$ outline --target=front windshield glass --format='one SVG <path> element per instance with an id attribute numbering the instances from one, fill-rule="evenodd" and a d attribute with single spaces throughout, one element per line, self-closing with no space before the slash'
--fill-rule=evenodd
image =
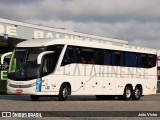
<path id="1" fill-rule="evenodd" d="M 14 80 L 19 80 L 19 81 L 35 79 L 38 77 L 44 76 L 53 72 L 57 64 L 57 62 L 61 53 L 62 49 L 63 49 L 63 45 L 52 45 L 44 47 L 24 48 L 15 48 L 15 51 L 14 49 L 13 54 L 10 62 L 8 78 Z M 42 64 L 40 65 L 37 64 L 37 58 L 40 53 L 44 52 L 46 51 L 54 51 L 54 53 L 50 54 L 44 55 L 42 59 Z"/>
<path id="2" fill-rule="evenodd" d="M 9 71 L 8 78 L 9 78 L 14 80 L 15 78 L 16 80 L 20 79 L 22 80 L 27 79 L 31 79 L 36 78 L 39 74 L 40 65 L 37 64 L 37 58 L 40 53 L 44 51 L 44 48 L 16 48 L 13 53 L 13 57 L 12 57 L 10 66 Z M 14 63 L 14 68 L 13 66 Z"/>

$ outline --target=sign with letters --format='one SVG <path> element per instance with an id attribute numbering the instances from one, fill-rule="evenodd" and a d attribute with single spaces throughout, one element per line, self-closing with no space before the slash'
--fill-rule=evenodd
<path id="1" fill-rule="evenodd" d="M 64 33 L 53 31 L 38 29 L 32 28 L 34 27 L 29 27 L 14 25 L 2 23 L 0 23 L 0 36 L 3 36 L 7 34 L 9 38 L 10 37 L 22 39 L 29 39 L 44 38 L 65 38 L 69 39 L 67 38 L 72 39 L 89 39 L 89 38 L 81 36 L 80 36 L 73 34 Z"/>
<path id="2" fill-rule="evenodd" d="M 115 39 L 104 37 L 82 33 L 60 29 L 48 27 L 43 26 L 39 25 L 32 24 L 9 20 L 0 18 L 0 36 L 4 36 L 4 34 L 7 34 L 9 38 L 10 37 L 21 39 L 28 39 L 45 38 L 64 38 L 86 40 L 91 40 L 89 39 L 95 40 L 99 42 L 99 40 L 109 41 L 123 44 L 127 44 L 128 42 L 129 41 Z"/>

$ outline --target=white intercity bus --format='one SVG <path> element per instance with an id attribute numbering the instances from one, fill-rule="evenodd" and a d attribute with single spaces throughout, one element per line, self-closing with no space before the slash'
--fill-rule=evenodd
<path id="1" fill-rule="evenodd" d="M 157 51 L 153 49 L 130 45 L 118 45 L 102 40 L 92 40 L 58 39 L 35 39 L 22 42 L 17 45 L 12 53 L 12 57 L 10 63 L 8 78 L 7 83 L 7 91 L 9 94 L 30 95 L 32 100 L 38 100 L 42 96 L 57 96 L 59 100 L 66 100 L 68 95 L 95 95 L 97 99 L 110 99 L 116 97 L 120 99 L 131 100 L 139 100 L 142 95 L 148 95 L 156 93 L 157 83 L 157 69 L 158 65 L 157 58 Z M 12 63 L 16 61 L 16 69 L 12 69 Z M 3 59 L 1 62 L 3 63 Z"/>

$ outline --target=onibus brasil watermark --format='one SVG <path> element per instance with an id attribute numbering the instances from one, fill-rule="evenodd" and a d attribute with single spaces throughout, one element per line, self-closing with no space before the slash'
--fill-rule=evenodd
<path id="1" fill-rule="evenodd" d="M 17 118 L 18 117 L 23 118 L 27 117 L 36 118 L 41 118 L 42 117 L 42 113 L 40 112 L 25 112 L 21 111 L 23 112 L 2 112 L 1 116 L 2 115 L 1 117 L 16 117 Z"/>

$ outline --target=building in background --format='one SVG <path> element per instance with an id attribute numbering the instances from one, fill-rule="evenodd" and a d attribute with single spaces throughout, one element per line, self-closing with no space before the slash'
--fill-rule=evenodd
<path id="1" fill-rule="evenodd" d="M 9 51 L 12 51 L 16 44 L 22 41 L 30 39 L 43 38 L 69 38 L 74 39 L 91 40 L 97 40 L 97 42 L 102 42 L 102 41 L 106 42 L 110 43 L 111 42 L 114 44 L 119 44 L 121 45 L 128 44 L 128 41 L 115 39 L 104 37 L 93 35 L 86 34 L 62 29 L 58 29 L 50 27 L 48 27 L 40 25 L 31 24 L 23 22 L 19 22 L 17 21 L 0 18 L 0 54 L 2 54 Z M 101 41 L 99 41 L 100 39 Z"/>

